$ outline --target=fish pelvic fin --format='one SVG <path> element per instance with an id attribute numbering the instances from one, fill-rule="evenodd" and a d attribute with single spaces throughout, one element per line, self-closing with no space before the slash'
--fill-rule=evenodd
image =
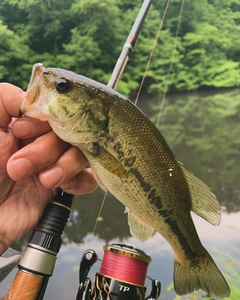
<path id="1" fill-rule="evenodd" d="M 230 289 L 225 279 L 213 260 L 208 253 L 207 262 L 206 259 L 202 267 L 201 264 L 193 266 L 188 267 L 181 265 L 175 258 L 174 265 L 174 289 L 178 295 L 184 295 L 192 292 L 196 290 L 201 289 L 213 297 L 219 298 L 230 297 Z"/>
<path id="2" fill-rule="evenodd" d="M 128 223 L 130 230 L 131 235 L 133 236 L 140 241 L 145 241 L 149 239 L 153 234 L 155 230 L 155 229 L 151 227 L 145 223 L 141 220 L 126 207 L 125 209 L 125 213 L 128 213 Z"/>
<path id="3" fill-rule="evenodd" d="M 192 203 L 192 207 L 191 209 L 194 213 L 198 215 L 213 225 L 219 225 L 221 220 L 221 209 L 218 201 L 215 196 L 206 184 L 196 177 L 189 171 L 184 168 L 180 162 L 180 166 L 181 166 L 188 184 L 191 196 Z"/>

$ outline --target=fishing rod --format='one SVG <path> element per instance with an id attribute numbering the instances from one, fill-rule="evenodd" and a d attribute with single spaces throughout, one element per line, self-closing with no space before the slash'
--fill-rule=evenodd
<path id="1" fill-rule="evenodd" d="M 47 207 L 40 221 L 28 240 L 28 244 L 23 253 L 18 266 L 19 269 L 5 298 L 5 300 L 41 300 L 43 299 L 49 278 L 52 276 L 57 255 L 60 249 L 62 242 L 61 236 L 68 219 L 71 211 L 71 207 L 74 195 L 64 192 L 59 187 L 57 195 Z M 114 89 L 116 88 L 119 81 L 124 70 L 130 54 L 135 44 L 140 31 L 151 4 L 151 0 L 144 0 L 137 17 L 133 25 L 129 35 L 124 45 L 108 84 L 108 86 Z M 86 274 L 90 267 L 88 264 L 83 264 L 89 267 L 84 271 Z M 87 300 L 87 298 L 81 298 Z"/>
<path id="2" fill-rule="evenodd" d="M 136 19 L 128 36 L 116 64 L 109 81 L 107 85 L 115 90 L 124 70 L 129 58 L 129 56 L 132 51 L 134 47 L 140 31 L 147 14 L 151 4 L 152 0 L 144 0 L 144 1 Z"/>

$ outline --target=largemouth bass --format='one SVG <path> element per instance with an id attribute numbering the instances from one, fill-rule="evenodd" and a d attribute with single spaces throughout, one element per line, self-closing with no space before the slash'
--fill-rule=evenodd
<path id="1" fill-rule="evenodd" d="M 33 66 L 32 75 L 22 107 L 22 111 L 25 116 L 42 120 L 47 120 L 57 135 L 65 141 L 80 148 L 87 158 L 100 186 L 109 191 L 126 206 L 128 214 L 128 221 L 132 235 L 141 240 L 147 240 L 156 229 L 170 244 L 174 252 L 174 286 L 176 293 L 182 295 L 200 289 L 216 297 L 226 297 L 230 295 L 230 290 L 226 281 L 209 254 L 203 246 L 200 241 L 190 214 L 191 210 L 214 225 L 220 224 L 220 207 L 216 198 L 206 185 L 183 167 L 177 160 L 161 134 L 151 121 L 129 100 L 109 87 L 69 71 L 56 68 L 46 68 L 39 63 Z"/>

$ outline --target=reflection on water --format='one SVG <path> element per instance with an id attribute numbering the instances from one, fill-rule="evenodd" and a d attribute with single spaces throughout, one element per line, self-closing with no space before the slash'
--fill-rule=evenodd
<path id="1" fill-rule="evenodd" d="M 167 102 L 160 123 L 159 128 L 173 150 L 177 158 L 190 170 L 198 177 L 207 183 L 215 193 L 221 204 L 225 206 L 229 212 L 234 211 L 239 211 L 240 207 L 240 184 L 239 186 L 240 170 L 239 166 L 240 158 L 240 90 L 234 90 L 229 92 L 210 94 L 203 94 L 183 95 L 170 98 Z M 159 106 L 159 102 L 149 104 L 157 111 Z M 158 112 L 151 118 L 154 122 L 157 118 Z"/>
<path id="2" fill-rule="evenodd" d="M 240 176 L 239 159 L 240 155 L 240 97 L 239 90 L 229 92 L 207 95 L 200 94 L 190 95 L 179 95 L 168 99 L 160 123 L 159 127 L 178 159 L 190 170 L 209 185 L 227 211 L 222 215 L 222 222 L 220 227 L 214 227 L 199 217 L 193 216 L 198 232 L 203 243 L 221 267 L 221 252 L 227 252 L 229 256 L 234 256 L 232 249 L 240 246 L 240 224 L 239 220 L 240 194 L 239 180 Z M 69 223 L 64 233 L 63 244 L 57 260 L 55 271 L 48 285 L 45 299 L 75 299 L 78 283 L 78 274 L 75 270 L 85 250 L 93 248 L 101 258 L 103 254 L 103 245 L 113 241 L 130 243 L 144 250 L 153 260 L 148 269 L 148 275 L 161 281 L 162 285 L 162 291 L 160 299 L 171 300 L 175 297 L 175 292 L 166 292 L 166 286 L 172 282 L 173 272 L 173 253 L 168 243 L 157 232 L 151 239 L 144 243 L 140 243 L 130 236 L 123 205 L 109 194 L 101 214 L 102 219 L 98 224 L 95 236 L 92 233 L 104 193 L 99 189 L 93 194 L 75 198 Z M 154 122 L 158 114 L 159 100 L 150 101 L 145 99 L 140 101 L 140 107 Z M 15 273 L 13 271 L 9 276 L 0 286 L 0 295 L 4 293 L 11 282 Z M 27 244 L 27 235 L 15 243 L 15 248 L 22 249 Z M 99 261 L 93 267 L 90 273 L 92 279 L 101 266 Z M 149 294 L 151 282 L 147 279 L 146 284 Z"/>
<path id="3" fill-rule="evenodd" d="M 73 212 L 70 217 L 69 226 L 66 228 L 64 242 L 68 243 L 71 242 L 81 243 L 87 234 L 92 233 L 102 202 L 104 196 L 104 192 L 99 188 L 95 193 L 91 195 L 87 195 L 76 197 L 73 207 Z M 127 221 L 127 217 L 124 213 L 124 206 L 118 201 L 109 193 L 108 193 L 101 216 L 102 221 L 98 221 L 97 228 L 95 235 L 99 238 L 107 242 L 113 239 L 117 236 L 120 241 L 130 236 Z"/>

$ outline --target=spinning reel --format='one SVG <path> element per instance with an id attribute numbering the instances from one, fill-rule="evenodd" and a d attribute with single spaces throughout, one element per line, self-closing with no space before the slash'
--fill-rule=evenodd
<path id="1" fill-rule="evenodd" d="M 92 288 L 92 283 L 88 275 L 89 271 L 92 266 L 98 259 L 96 252 L 90 249 L 84 252 L 80 263 L 79 278 L 79 286 L 76 298 L 76 300 L 151 300 L 155 300 L 159 298 L 161 290 L 161 283 L 157 280 L 152 280 L 152 289 L 149 296 L 145 298 L 146 288 L 144 285 L 148 266 L 152 259 L 141 250 L 128 244 L 113 243 L 111 244 L 107 244 L 103 247 L 104 251 L 104 255 L 100 269 L 100 271 L 95 274 L 94 285 Z"/>

